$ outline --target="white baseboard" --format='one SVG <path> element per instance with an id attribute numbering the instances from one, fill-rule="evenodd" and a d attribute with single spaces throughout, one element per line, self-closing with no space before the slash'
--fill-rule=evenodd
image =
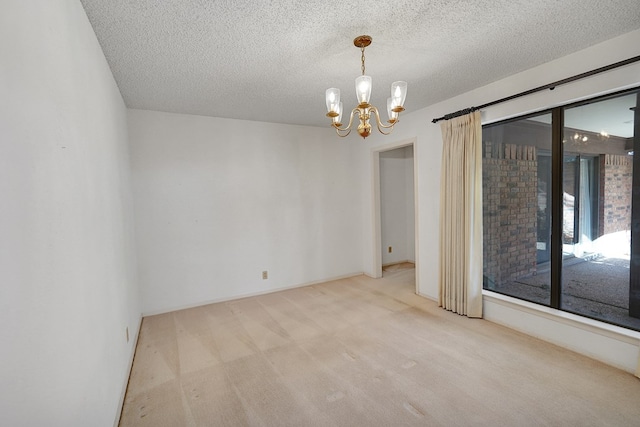
<path id="1" fill-rule="evenodd" d="M 137 346 L 142 322 L 142 314 L 138 319 L 138 324 L 136 329 L 135 327 L 135 336 L 133 337 L 132 344 L 129 357 L 127 373 L 124 381 L 118 406 L 116 414 L 116 418 L 114 422 L 114 427 L 118 427 L 120 420 L 123 408 L 125 398 L 133 365 L 133 363 Z"/>
<path id="2" fill-rule="evenodd" d="M 416 264 L 415 263 L 415 261 L 411 260 L 398 260 L 400 261 L 395 261 L 390 263 L 384 264 L 382 266 L 383 268 L 399 264 L 408 263 Z"/>
<path id="3" fill-rule="evenodd" d="M 416 294 L 420 296 L 435 302 L 437 303 L 439 298 L 419 292 L 416 292 Z"/>
<path id="4" fill-rule="evenodd" d="M 262 291 L 246 293 L 219 298 L 196 303 L 177 306 L 167 308 L 158 310 L 153 310 L 142 313 L 142 317 L 143 317 L 167 313 L 175 311 L 197 307 L 217 303 L 231 301 L 244 298 L 268 294 L 282 291 L 297 288 L 338 280 L 359 276 L 365 274 L 361 272 L 357 272 L 323 279 L 315 281 L 280 287 Z"/>

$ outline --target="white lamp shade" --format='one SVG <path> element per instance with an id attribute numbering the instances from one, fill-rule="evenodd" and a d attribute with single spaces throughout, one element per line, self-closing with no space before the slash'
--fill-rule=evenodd
<path id="1" fill-rule="evenodd" d="M 340 101 L 340 90 L 336 88 L 330 88 L 326 90 L 326 104 L 328 112 L 338 112 Z"/>
<path id="2" fill-rule="evenodd" d="M 341 101 L 338 106 L 338 110 L 336 111 L 338 114 L 338 116 L 333 118 L 333 122 L 337 124 L 341 124 L 342 122 L 343 107 L 343 103 Z"/>
<path id="3" fill-rule="evenodd" d="M 358 101 L 361 104 L 365 103 L 369 103 L 372 87 L 372 80 L 370 76 L 363 75 L 356 78 L 355 81 L 356 92 Z"/>
<path id="4" fill-rule="evenodd" d="M 394 112 L 391 110 L 395 107 L 393 104 L 393 98 L 389 97 L 387 100 L 387 109 L 389 120 L 390 121 L 394 121 L 398 119 L 398 112 Z"/>
<path id="5" fill-rule="evenodd" d="M 393 106 L 393 108 L 398 107 L 403 107 L 406 98 L 407 90 L 407 83 L 404 81 L 397 81 L 392 83 L 391 90 L 391 95 Z"/>

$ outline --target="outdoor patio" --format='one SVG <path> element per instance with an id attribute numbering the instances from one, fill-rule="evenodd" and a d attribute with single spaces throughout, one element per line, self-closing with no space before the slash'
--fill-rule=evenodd
<path id="1" fill-rule="evenodd" d="M 563 281 L 561 302 L 563 310 L 637 330 L 640 330 L 640 319 L 629 317 L 629 259 L 603 256 L 592 258 L 571 258 L 564 261 L 562 273 Z M 541 265 L 537 273 L 495 286 L 492 290 L 540 304 L 548 305 L 550 300 L 550 269 Z"/>

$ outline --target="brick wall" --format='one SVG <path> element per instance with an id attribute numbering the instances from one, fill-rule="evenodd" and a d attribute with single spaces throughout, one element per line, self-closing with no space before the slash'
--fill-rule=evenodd
<path id="1" fill-rule="evenodd" d="M 489 280 L 497 284 L 535 273 L 537 264 L 537 252 L 536 248 L 537 232 L 537 157 L 536 147 L 485 142 L 483 156 L 483 216 L 484 238 L 484 271 Z"/>
<path id="2" fill-rule="evenodd" d="M 632 176 L 632 158 L 629 156 L 617 155 L 604 155 L 604 167 L 601 179 L 604 191 L 601 196 L 603 200 L 602 218 L 600 222 L 602 233 L 605 234 L 626 230 L 630 230 L 631 216 Z"/>

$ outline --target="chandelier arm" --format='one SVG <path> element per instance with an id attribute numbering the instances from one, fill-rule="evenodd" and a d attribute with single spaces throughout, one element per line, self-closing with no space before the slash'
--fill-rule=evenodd
<path id="1" fill-rule="evenodd" d="M 385 125 L 381 122 L 377 108 L 375 106 L 371 106 L 373 107 L 370 107 L 370 111 L 374 113 L 376 120 L 376 124 L 379 131 L 381 133 L 384 135 L 389 135 L 393 130 L 394 126 L 397 121 L 389 125 Z M 391 129 L 387 132 L 383 131 L 383 129 Z"/>
<path id="2" fill-rule="evenodd" d="M 345 137 L 349 135 L 351 131 L 351 129 L 343 129 L 336 128 L 336 132 L 339 137 Z M 346 130 L 346 133 L 342 134 L 341 131 L 345 131 Z"/>
<path id="3" fill-rule="evenodd" d="M 333 125 L 335 129 L 341 131 L 345 131 L 349 130 L 350 131 L 353 121 L 354 116 L 357 111 L 359 115 L 359 109 L 360 108 L 356 107 L 351 111 L 349 122 L 347 126 L 343 128 L 340 128 L 334 125 Z"/>

